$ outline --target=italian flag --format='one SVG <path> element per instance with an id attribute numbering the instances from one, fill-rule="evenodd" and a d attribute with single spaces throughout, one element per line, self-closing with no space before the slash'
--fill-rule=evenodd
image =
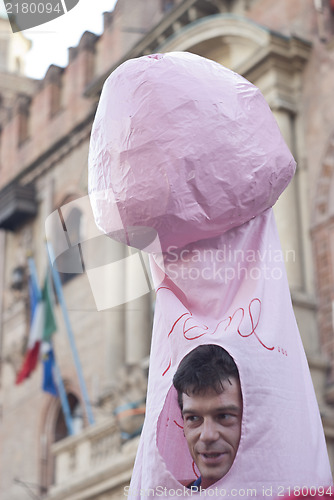
<path id="1" fill-rule="evenodd" d="M 17 375 L 16 384 L 19 384 L 29 377 L 36 367 L 38 362 L 40 352 L 41 342 L 49 342 L 53 334 L 56 330 L 56 325 L 50 297 L 48 276 L 45 279 L 43 289 L 41 293 L 33 276 L 29 276 L 29 287 L 31 318 L 30 329 L 26 352 L 21 369 L 20 370 Z"/>

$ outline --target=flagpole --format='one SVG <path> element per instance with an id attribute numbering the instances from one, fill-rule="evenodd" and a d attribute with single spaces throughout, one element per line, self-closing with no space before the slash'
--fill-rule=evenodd
<path id="1" fill-rule="evenodd" d="M 66 392 L 61 375 L 58 365 L 54 358 L 54 364 L 56 383 L 64 417 L 69 436 L 74 434 L 73 423 L 70 408 L 67 397 Z M 42 298 L 42 294 L 40 288 L 38 284 L 37 273 L 35 263 L 32 257 L 28 257 L 28 262 L 29 270 L 32 281 L 32 285 L 34 286 L 39 300 L 43 299 Z"/>
<path id="2" fill-rule="evenodd" d="M 32 279 L 32 285 L 34 288 L 39 301 L 41 300 L 42 296 L 41 290 L 39 286 L 37 276 L 37 272 L 34 260 L 32 257 L 28 257 L 28 260 L 29 272 Z"/>
<path id="3" fill-rule="evenodd" d="M 74 361 L 85 408 L 86 413 L 89 424 L 94 424 L 95 422 L 85 383 L 83 376 L 81 365 L 76 346 L 74 336 L 71 325 L 65 301 L 58 271 L 55 262 L 55 257 L 51 243 L 47 241 L 46 243 L 49 257 L 52 275 L 58 299 L 63 315 Z"/>

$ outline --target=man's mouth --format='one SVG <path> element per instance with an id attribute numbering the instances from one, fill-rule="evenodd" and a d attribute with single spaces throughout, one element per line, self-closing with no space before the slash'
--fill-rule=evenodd
<path id="1" fill-rule="evenodd" d="M 200 455 L 205 463 L 215 463 L 221 460 L 226 454 L 225 452 L 209 452 L 205 453 L 200 453 Z"/>

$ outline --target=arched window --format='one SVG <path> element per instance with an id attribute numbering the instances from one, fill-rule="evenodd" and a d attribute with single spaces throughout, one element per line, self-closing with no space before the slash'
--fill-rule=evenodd
<path id="1" fill-rule="evenodd" d="M 55 480 L 55 466 L 53 456 L 51 450 L 52 444 L 64 439 L 69 435 L 60 401 L 58 398 L 52 398 L 51 404 L 49 405 L 44 423 L 41 439 L 41 447 L 40 464 L 41 478 L 40 482 L 41 488 L 41 493 L 46 493 Z M 84 424 L 82 405 L 76 395 L 71 392 L 67 392 L 67 398 L 71 412 L 74 434 L 78 434 L 82 431 Z"/>

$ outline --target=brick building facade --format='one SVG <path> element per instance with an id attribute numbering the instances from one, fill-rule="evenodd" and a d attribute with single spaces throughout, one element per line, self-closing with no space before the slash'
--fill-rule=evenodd
<path id="1" fill-rule="evenodd" d="M 122 61 L 148 53 L 185 50 L 213 59 L 243 75 L 259 87 L 270 105 L 284 136 L 298 163 L 295 178 L 274 208 L 284 253 L 294 258 L 287 258 L 286 264 L 294 308 L 315 386 L 333 467 L 334 463 L 334 113 L 333 85 L 334 77 L 334 8 L 330 0 L 118 0 L 115 10 L 104 14 L 104 30 L 101 37 L 85 31 L 77 47 L 69 48 L 69 62 L 66 68 L 51 65 L 42 81 L 24 78 L 22 53 L 28 48 L 22 36 L 10 58 L 0 60 L 0 298 L 0 441 L 0 497 L 9 500 L 20 500 L 31 490 L 37 497 L 50 500 L 119 499 L 130 477 L 138 438 L 126 439 L 141 425 L 141 411 L 132 420 L 114 410 L 123 406 L 143 408 L 152 316 L 153 292 L 134 299 L 130 282 L 140 279 L 141 268 L 134 266 L 129 251 L 96 233 L 87 201 L 87 161 L 90 130 L 104 80 Z M 15 385 L 16 375 L 21 365 L 29 328 L 28 291 L 26 281 L 28 252 L 34 257 L 40 282 L 44 277 L 48 260 L 44 243 L 45 229 L 53 242 L 62 276 L 64 293 L 96 424 L 89 426 L 60 308 L 56 307 L 58 332 L 55 336 L 55 349 L 77 430 L 75 435 L 67 437 L 59 400 L 41 391 L 41 366 L 21 385 Z M 91 270 L 106 263 L 110 255 L 120 263 L 113 290 L 102 276 L 97 285 L 111 295 L 120 291 L 133 299 L 112 307 L 98 307 Z M 1 40 L 13 40 L 7 21 L 1 20 Z M 86 268 L 69 274 L 66 264 L 80 264 L 82 258 Z M 74 249 L 61 245 L 65 229 Z M 21 281 L 17 282 L 17 272 L 21 273 Z"/>

